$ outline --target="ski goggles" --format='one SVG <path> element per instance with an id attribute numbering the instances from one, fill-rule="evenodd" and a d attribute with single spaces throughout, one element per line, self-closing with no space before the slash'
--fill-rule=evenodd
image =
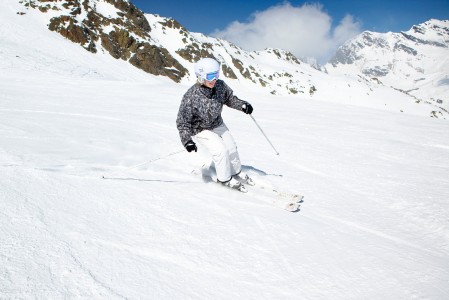
<path id="1" fill-rule="evenodd" d="M 219 71 L 214 71 L 216 72 L 208 73 L 206 74 L 205 79 L 208 81 L 212 81 L 219 78 Z"/>

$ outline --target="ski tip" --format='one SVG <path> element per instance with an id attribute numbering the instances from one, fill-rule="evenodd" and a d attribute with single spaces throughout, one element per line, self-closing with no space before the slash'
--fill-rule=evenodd
<path id="1" fill-rule="evenodd" d="M 298 203 L 302 203 L 305 201 L 303 200 L 304 196 L 300 195 L 294 195 L 293 199 Z"/>

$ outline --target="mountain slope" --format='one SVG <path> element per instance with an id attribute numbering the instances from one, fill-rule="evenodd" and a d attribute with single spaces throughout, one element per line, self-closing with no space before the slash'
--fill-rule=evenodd
<path id="1" fill-rule="evenodd" d="M 84 48 L 92 53 L 105 52 L 117 59 L 127 61 L 136 67 L 155 75 L 167 76 L 176 82 L 185 82 L 190 81 L 195 77 L 191 72 L 191 65 L 203 56 L 214 57 L 223 63 L 222 67 L 223 75 L 230 79 L 235 79 L 263 87 L 273 94 L 286 94 L 309 93 L 313 85 L 310 80 L 304 80 L 304 76 L 296 76 L 302 67 L 300 62 L 290 53 L 281 50 L 271 49 L 260 52 L 248 52 L 223 40 L 207 37 L 201 34 L 190 33 L 176 21 L 172 19 L 149 14 L 145 15 L 128 0 L 93 0 L 81 2 L 31 0 L 23 3 L 25 9 L 19 10 L 18 14 L 26 17 L 26 13 L 32 10 L 40 11 L 48 21 L 47 25 L 50 30 L 57 32 L 74 43 L 78 43 Z M 265 66 L 258 56 L 269 57 L 271 61 L 275 62 L 276 68 Z M 305 66 L 301 73 L 308 72 L 309 67 Z"/>
<path id="2" fill-rule="evenodd" d="M 422 24 L 414 26 L 408 31 L 399 33 L 385 33 L 365 32 L 344 44 L 325 67 L 330 74 L 357 74 L 380 80 L 384 84 L 403 91 L 421 100 L 431 102 L 449 111 L 449 21 L 430 20 Z"/>
<path id="3" fill-rule="evenodd" d="M 82 2 L 46 1 L 31 0 L 18 5 L 11 4 L 3 19 L 5 42 L 12 34 L 21 30 L 7 23 L 12 17 L 16 23 L 20 20 L 24 24 L 37 21 L 36 26 L 43 30 L 47 27 L 83 47 L 88 55 L 82 57 L 92 62 L 91 66 L 100 66 L 94 71 L 92 67 L 87 71 L 97 75 L 101 68 L 99 62 L 105 60 L 109 54 L 118 62 L 113 65 L 123 66 L 125 62 L 146 72 L 184 84 L 191 84 L 195 79 L 192 73 L 194 62 L 201 56 L 215 57 L 222 62 L 222 73 L 232 87 L 244 90 L 256 88 L 262 92 L 278 95 L 304 96 L 308 99 L 320 99 L 334 102 L 345 103 L 409 113 L 446 118 L 448 114 L 431 103 L 424 103 L 371 81 L 366 80 L 362 77 L 330 76 L 301 62 L 289 53 L 278 49 L 267 49 L 263 51 L 247 52 L 226 41 L 205 36 L 199 33 L 190 33 L 173 19 L 142 13 L 128 1 L 94 0 Z M 56 34 L 43 33 L 45 37 L 50 36 L 53 43 L 49 43 L 46 48 L 50 54 L 29 51 L 26 55 L 31 56 L 40 54 L 38 61 L 46 61 L 40 71 L 53 65 L 67 61 L 66 55 L 57 52 L 65 47 Z M 116 69 L 115 74 L 108 72 L 110 76 L 117 78 L 129 76 L 120 69 Z M 34 37 L 29 40 L 29 48 L 40 43 Z M 40 36 L 39 28 L 28 29 Z M 85 70 L 78 69 L 70 72 L 79 72 L 86 76 Z M 139 72 L 132 72 L 134 76 L 143 77 Z M 55 72 L 60 72 L 62 68 L 54 68 Z M 21 36 L 29 36 L 22 31 Z M 148 76 L 149 80 L 156 77 Z M 335 94 L 335 90 L 342 91 Z M 61 43 L 60 47 L 54 46 Z"/>

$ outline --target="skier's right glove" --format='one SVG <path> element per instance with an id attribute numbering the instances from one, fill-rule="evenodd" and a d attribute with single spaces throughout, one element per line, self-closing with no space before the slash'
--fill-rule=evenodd
<path id="1" fill-rule="evenodd" d="M 197 152 L 197 147 L 195 143 L 191 140 L 190 140 L 184 145 L 187 151 L 190 152 L 194 151 Z"/>

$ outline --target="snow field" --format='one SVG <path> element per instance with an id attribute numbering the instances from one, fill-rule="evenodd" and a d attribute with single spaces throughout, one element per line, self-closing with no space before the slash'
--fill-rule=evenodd
<path id="1" fill-rule="evenodd" d="M 297 99 L 263 97 L 253 94 L 254 115 L 280 153 L 277 157 L 250 119 L 240 112 L 225 109 L 224 117 L 238 143 L 245 169 L 258 179 L 269 182 L 285 190 L 306 195 L 300 213 L 289 213 L 272 207 L 263 199 L 226 190 L 191 174 L 207 158 L 204 153 L 181 153 L 106 179 L 103 176 L 181 149 L 174 122 L 184 86 L 77 79 L 76 84 L 67 84 L 66 79 L 36 77 L 26 90 L 14 85 L 14 81 L 5 76 L 2 80 L 3 97 L 0 112 L 2 227 L 2 297 L 80 298 L 118 298 L 199 299 L 203 298 L 294 299 L 300 296 L 317 299 L 395 298 L 400 299 L 418 298 L 437 299 L 447 296 L 448 207 L 446 122 L 434 119 L 351 106 Z"/>

